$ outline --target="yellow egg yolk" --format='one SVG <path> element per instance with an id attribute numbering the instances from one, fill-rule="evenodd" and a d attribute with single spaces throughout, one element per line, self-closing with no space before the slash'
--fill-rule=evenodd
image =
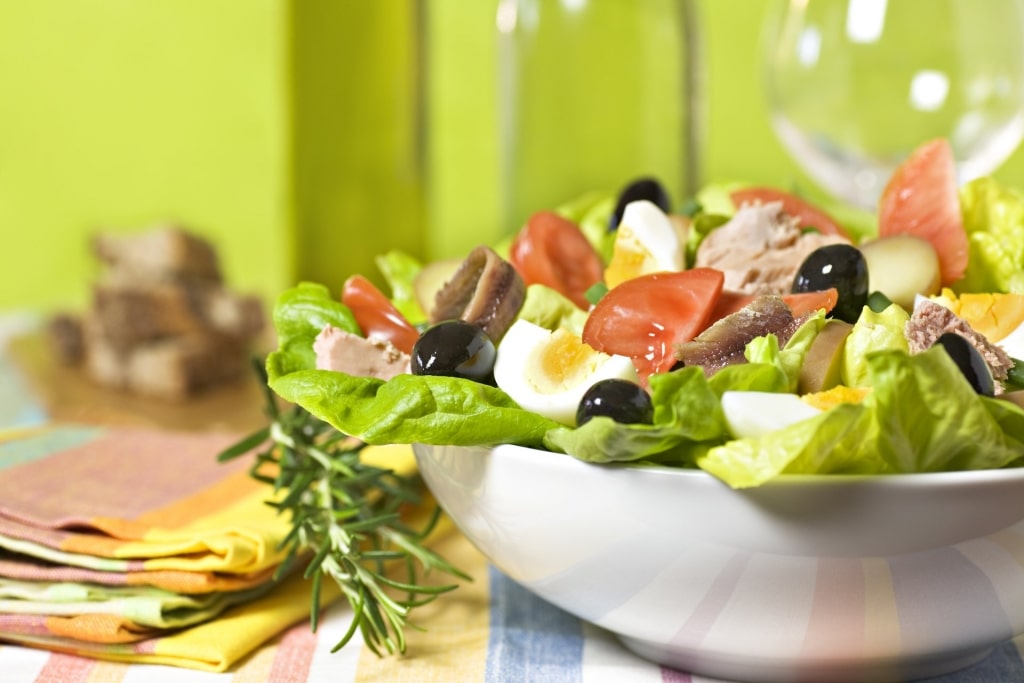
<path id="1" fill-rule="evenodd" d="M 822 411 L 826 411 L 842 403 L 859 403 L 871 392 L 870 388 L 851 387 L 840 385 L 824 391 L 807 394 L 799 397 L 806 403 Z"/>
<path id="2" fill-rule="evenodd" d="M 552 334 L 550 341 L 540 349 L 539 358 L 540 374 L 533 379 L 538 389 L 547 393 L 556 393 L 576 384 L 592 372 L 598 352 L 583 342 L 575 335 L 563 329 L 559 329 Z"/>
<path id="3" fill-rule="evenodd" d="M 1024 323 L 1024 295 L 1007 293 L 965 293 L 958 295 L 948 289 L 944 289 L 936 301 L 944 305 L 965 321 L 975 330 L 993 342 L 1000 341 Z"/>
<path id="4" fill-rule="evenodd" d="M 627 280 L 632 279 L 644 273 L 648 262 L 654 261 L 652 255 L 627 225 L 621 225 L 614 244 L 612 256 L 606 269 L 604 277 L 606 285 L 611 288 Z"/>

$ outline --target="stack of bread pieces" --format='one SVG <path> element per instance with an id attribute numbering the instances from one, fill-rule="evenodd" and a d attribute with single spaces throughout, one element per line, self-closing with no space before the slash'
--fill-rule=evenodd
<path id="1" fill-rule="evenodd" d="M 91 305 L 83 315 L 57 314 L 50 325 L 61 359 L 68 363 L 82 364 L 87 374 L 100 385 L 137 394 L 169 399 L 183 399 L 216 385 L 237 379 L 247 371 L 252 345 L 266 326 L 262 303 L 257 297 L 234 293 L 224 285 L 218 255 L 210 242 L 177 226 L 160 226 L 135 234 L 96 234 L 91 247 L 104 270 L 92 289 Z"/>

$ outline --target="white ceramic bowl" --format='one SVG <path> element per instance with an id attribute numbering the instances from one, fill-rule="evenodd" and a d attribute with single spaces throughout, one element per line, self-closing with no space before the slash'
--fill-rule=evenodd
<path id="1" fill-rule="evenodd" d="M 446 513 L 495 566 L 542 598 L 619 636 L 627 647 L 644 657 L 688 672 L 744 681 L 887 681 L 936 675 L 978 662 L 996 645 L 1024 631 L 1024 469 L 868 477 L 788 476 L 756 489 L 734 491 L 704 472 L 652 467 L 590 465 L 567 456 L 512 446 L 491 449 L 415 446 L 419 469 Z"/>

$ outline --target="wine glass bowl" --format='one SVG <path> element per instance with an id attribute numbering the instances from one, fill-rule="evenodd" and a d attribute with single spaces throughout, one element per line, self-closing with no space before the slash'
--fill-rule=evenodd
<path id="1" fill-rule="evenodd" d="M 960 183 L 993 172 L 1010 156 L 1024 136 L 1024 0 L 777 0 L 768 16 L 762 37 L 764 86 L 773 128 L 786 150 L 811 178 L 834 197 L 865 209 L 874 209 L 892 171 L 912 150 L 928 139 L 944 137 L 951 143 Z"/>

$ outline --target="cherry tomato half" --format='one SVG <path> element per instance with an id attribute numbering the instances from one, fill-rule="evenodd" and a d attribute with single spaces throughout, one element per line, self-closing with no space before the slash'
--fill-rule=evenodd
<path id="1" fill-rule="evenodd" d="M 668 371 L 675 363 L 674 346 L 692 339 L 707 327 L 712 312 L 722 292 L 725 277 L 721 271 L 710 268 L 696 268 L 685 271 L 653 273 L 625 281 L 604 295 L 589 314 L 582 333 L 583 341 L 598 351 L 631 357 L 640 376 L 643 380 L 655 373 Z"/>
<path id="2" fill-rule="evenodd" d="M 397 348 L 406 353 L 411 353 L 414 345 L 419 337 L 419 332 L 405 318 L 379 289 L 363 276 L 355 275 L 347 279 L 343 286 L 341 300 L 349 308 L 365 336 L 387 339 Z"/>
<path id="3" fill-rule="evenodd" d="M 516 236 L 510 249 L 509 260 L 527 285 L 542 284 L 559 292 L 571 300 L 582 309 L 587 310 L 590 305 L 585 296 L 588 289 L 603 279 L 603 263 L 596 251 L 576 224 L 551 211 L 542 211 L 532 215 Z"/>

